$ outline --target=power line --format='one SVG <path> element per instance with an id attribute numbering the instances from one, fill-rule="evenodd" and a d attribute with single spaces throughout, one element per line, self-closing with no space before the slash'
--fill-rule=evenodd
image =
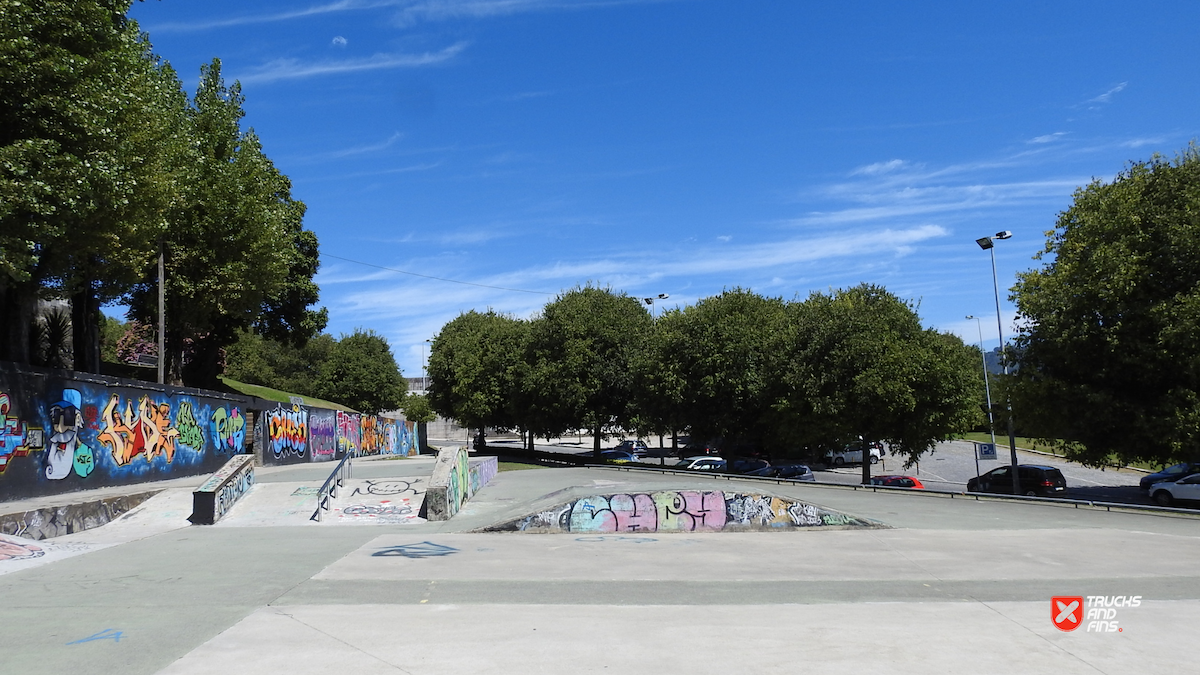
<path id="1" fill-rule="evenodd" d="M 554 293 L 495 286 L 477 283 L 444 278 L 397 269 L 373 264 L 351 259 L 323 252 L 319 252 L 321 256 L 327 257 L 365 266 L 398 273 L 434 280 L 458 284 L 498 290 L 544 295 L 554 295 Z"/>

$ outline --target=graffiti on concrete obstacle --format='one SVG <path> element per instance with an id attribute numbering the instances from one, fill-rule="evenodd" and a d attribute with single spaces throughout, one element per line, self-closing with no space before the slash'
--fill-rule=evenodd
<path id="1" fill-rule="evenodd" d="M 657 542 L 657 539 L 649 537 L 634 537 L 618 535 L 600 535 L 596 536 L 577 537 L 575 541 L 587 543 L 611 542 L 630 543 L 636 544 Z"/>
<path id="2" fill-rule="evenodd" d="M 417 510 L 406 497 L 395 501 L 386 500 L 369 504 L 364 503 L 347 505 L 341 508 L 338 517 L 340 521 L 348 523 L 397 524 L 408 524 L 420 520 Z"/>
<path id="3" fill-rule="evenodd" d="M 42 451 L 44 440 L 42 427 L 32 427 L 15 415 L 9 414 L 13 407 L 8 393 L 0 390 L 0 474 L 4 473 L 11 459 L 25 457 L 32 452 Z"/>
<path id="4" fill-rule="evenodd" d="M 255 476 L 252 464 L 247 464 L 245 469 L 241 471 L 231 480 L 222 486 L 215 499 L 215 520 L 223 517 L 242 496 L 246 494 L 255 483 Z"/>
<path id="5" fill-rule="evenodd" d="M 379 516 L 406 516 L 412 514 L 412 508 L 408 505 L 382 504 L 375 505 L 360 504 L 356 505 L 348 505 L 342 509 L 342 513 L 349 516 L 358 516 L 362 515 Z"/>
<path id="6" fill-rule="evenodd" d="M 268 444 L 277 459 L 292 455 L 300 457 L 305 456 L 308 448 L 309 429 L 308 424 L 308 410 L 293 403 L 289 408 L 281 405 L 267 413 Z"/>
<path id="7" fill-rule="evenodd" d="M 73 645 L 102 640 L 111 640 L 119 643 L 123 635 L 123 631 L 109 628 L 87 637 L 81 639 L 66 643 L 66 645 Z"/>
<path id="8" fill-rule="evenodd" d="M 712 491 L 665 491 L 661 492 L 588 496 L 487 529 L 503 531 L 553 531 L 610 533 L 671 532 L 706 532 L 788 528 L 829 527 L 872 527 L 877 525 L 856 517 L 785 498 L 760 494 L 748 494 Z"/>
<path id="9" fill-rule="evenodd" d="M 426 541 L 419 543 L 394 546 L 383 549 L 372 554 L 373 557 L 384 557 L 399 556 L 409 558 L 419 558 L 442 557 L 457 553 L 458 549 Z"/>
<path id="10" fill-rule="evenodd" d="M 421 494 L 413 485 L 424 482 L 419 478 L 407 479 L 365 480 L 365 485 L 356 486 L 350 497 L 361 494 L 380 495 L 401 495 L 410 492 L 415 496 Z"/>
<path id="11" fill-rule="evenodd" d="M 214 443 L 218 451 L 233 454 L 240 453 L 244 444 L 246 423 L 245 419 L 237 407 L 217 407 L 212 414 L 212 426 Z"/>
<path id="12" fill-rule="evenodd" d="M 349 452 L 356 452 L 360 445 L 360 415 L 344 412 L 338 410 L 336 414 L 338 454 L 343 455 Z"/>
<path id="13" fill-rule="evenodd" d="M 26 541 L 5 537 L 0 537 L 0 561 L 13 560 L 23 560 L 41 557 L 45 555 L 45 551 L 42 547 Z"/>

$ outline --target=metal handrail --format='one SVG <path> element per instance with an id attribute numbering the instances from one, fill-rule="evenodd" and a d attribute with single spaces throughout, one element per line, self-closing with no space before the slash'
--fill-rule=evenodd
<path id="1" fill-rule="evenodd" d="M 342 486 L 347 478 L 352 478 L 352 459 L 357 451 L 351 450 L 342 458 L 321 487 L 317 495 L 317 507 L 310 519 L 320 522 L 322 511 L 330 508 L 329 504 L 331 499 L 337 499 L 337 489 Z"/>

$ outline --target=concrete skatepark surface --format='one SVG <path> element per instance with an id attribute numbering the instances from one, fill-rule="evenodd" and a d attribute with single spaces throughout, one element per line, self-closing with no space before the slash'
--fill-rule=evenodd
<path id="1" fill-rule="evenodd" d="M 0 561 L 5 673 L 417 673 L 784 672 L 878 672 L 1087 673 L 1180 672 L 1178 645 L 1188 644 L 1200 617 L 1200 519 L 1004 500 L 980 500 L 797 484 L 766 487 L 760 483 L 590 468 L 502 472 L 450 521 L 426 522 L 403 510 L 416 503 L 433 462 L 423 459 L 359 462 L 337 505 L 349 518 L 328 515 L 320 525 L 310 521 L 313 496 L 329 467 L 301 466 L 261 472 L 254 490 L 217 526 L 188 526 L 190 487 L 172 487 L 105 527 L 49 540 L 21 544 L 43 547 L 42 556 Z M 485 534 L 471 532 L 577 495 L 688 489 L 765 490 L 887 524 L 887 529 L 729 533 Z M 1052 596 L 1142 595 L 1140 607 L 1119 609 L 1120 633 L 1061 632 L 1050 622 Z"/>

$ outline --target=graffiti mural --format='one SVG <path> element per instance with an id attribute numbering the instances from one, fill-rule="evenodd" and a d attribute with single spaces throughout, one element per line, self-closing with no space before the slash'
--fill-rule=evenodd
<path id="1" fill-rule="evenodd" d="M 376 455 L 381 453 L 382 447 L 382 440 L 379 427 L 379 418 L 372 415 L 361 415 L 361 431 L 359 449 L 359 455 L 363 456 Z"/>
<path id="2" fill-rule="evenodd" d="M 9 413 L 12 409 L 11 399 L 8 393 L 0 391 L 0 474 L 4 473 L 11 459 L 26 457 L 31 452 L 40 452 L 43 447 L 43 430 L 39 427 L 30 427 L 18 417 Z"/>
<path id="3" fill-rule="evenodd" d="M 589 496 L 517 519 L 492 528 L 487 531 L 553 531 L 599 533 L 686 532 L 704 532 L 821 527 L 878 527 L 876 523 L 806 503 L 769 495 L 706 491 L 664 491 L 656 492 Z"/>
<path id="4" fill-rule="evenodd" d="M 219 407 L 214 410 L 211 419 L 213 440 L 219 452 L 239 453 L 244 446 L 246 421 L 237 407 Z"/>
<path id="5" fill-rule="evenodd" d="M 299 405 L 294 404 L 287 408 L 282 405 L 266 413 L 267 425 L 267 443 L 277 461 L 289 456 L 300 458 L 306 457 L 309 443 L 308 410 Z"/>
<path id="6" fill-rule="evenodd" d="M 360 415 L 340 411 L 336 411 L 338 455 L 341 456 L 349 452 L 356 452 L 360 445 Z"/>
<path id="7" fill-rule="evenodd" d="M 239 410 L 218 394 L 211 396 L 155 385 L 140 386 L 114 382 L 106 385 L 104 378 L 92 375 L 86 381 L 13 364 L 0 363 L 0 500 L 20 499 L 105 486 L 122 485 L 207 473 L 216 470 L 223 462 L 218 451 L 241 453 L 245 437 L 243 421 L 240 434 L 221 436 L 210 422 L 216 409 Z"/>
<path id="8" fill-rule="evenodd" d="M 181 433 L 170 421 L 171 405 L 165 402 L 156 404 L 144 395 L 139 398 L 136 413 L 131 399 L 126 398 L 123 413 L 121 407 L 121 396 L 113 392 L 108 399 L 99 422 L 100 432 L 96 439 L 108 449 L 114 462 L 119 466 L 126 465 L 139 456 L 149 462 L 161 454 L 168 464 L 172 462 L 176 453 L 175 444 Z M 204 446 L 203 435 L 193 428 L 195 420 L 191 401 L 181 401 L 181 406 L 185 405 L 191 420 L 190 434 L 199 434 L 188 438 L 196 444 L 184 443 L 190 451 L 201 451 Z"/>
<path id="9" fill-rule="evenodd" d="M 337 428 L 335 411 L 320 409 L 311 409 L 309 420 L 309 444 L 310 460 L 315 462 L 335 460 L 337 453 Z"/>

